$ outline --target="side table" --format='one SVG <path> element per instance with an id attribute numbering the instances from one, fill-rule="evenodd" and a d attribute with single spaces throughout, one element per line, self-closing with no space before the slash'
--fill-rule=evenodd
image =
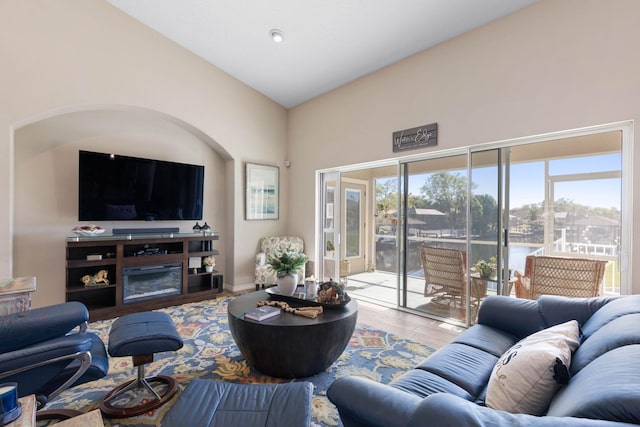
<path id="1" fill-rule="evenodd" d="M 29 310 L 31 309 L 31 295 L 36 289 L 36 277 L 19 277 L 21 278 L 6 279 L 0 282 L 0 315 L 4 315 Z"/>
<path id="2" fill-rule="evenodd" d="M 32 427 L 36 426 L 36 412 L 35 395 L 32 394 L 18 399 L 22 407 L 22 415 L 14 421 L 6 425 L 6 427 Z M 56 426 L 61 427 L 104 427 L 103 419 L 99 410 L 96 409 L 72 418 L 55 423 Z"/>
<path id="3" fill-rule="evenodd" d="M 23 406 L 21 407 L 22 413 L 19 418 L 12 422 L 6 425 L 6 427 L 32 427 L 36 425 L 36 410 L 35 395 L 32 394 L 18 399 L 19 403 Z"/>
<path id="4" fill-rule="evenodd" d="M 62 427 L 104 427 L 104 424 L 101 413 L 99 409 L 96 409 L 89 412 L 59 422 L 55 424 L 55 426 Z"/>

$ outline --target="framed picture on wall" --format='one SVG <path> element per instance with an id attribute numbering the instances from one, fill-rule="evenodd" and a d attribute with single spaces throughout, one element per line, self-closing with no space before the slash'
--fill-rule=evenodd
<path id="1" fill-rule="evenodd" d="M 245 174 L 245 218 L 248 220 L 256 220 L 279 219 L 279 167 L 273 166 L 246 163 Z"/>

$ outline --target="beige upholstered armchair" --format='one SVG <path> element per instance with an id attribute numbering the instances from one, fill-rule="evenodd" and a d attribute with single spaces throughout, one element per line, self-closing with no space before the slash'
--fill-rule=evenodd
<path id="1" fill-rule="evenodd" d="M 302 238 L 292 236 L 278 237 L 265 237 L 260 240 L 260 251 L 256 256 L 255 279 L 256 287 L 260 286 L 264 287 L 270 285 L 276 284 L 276 273 L 268 263 L 269 257 L 278 254 L 285 252 L 290 252 L 300 254 L 304 254 L 304 243 Z M 303 285 L 305 277 L 305 266 L 303 266 L 297 271 L 298 277 L 298 283 Z"/>
<path id="2" fill-rule="evenodd" d="M 536 300 L 541 295 L 558 295 L 572 297 L 595 297 L 599 295 L 601 283 L 603 279 L 607 261 L 581 258 L 569 258 L 546 256 L 530 256 L 526 257 L 524 273 L 516 271 L 516 297 Z"/>

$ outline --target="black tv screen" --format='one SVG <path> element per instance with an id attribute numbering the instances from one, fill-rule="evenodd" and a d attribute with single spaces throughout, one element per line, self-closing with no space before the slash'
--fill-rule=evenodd
<path id="1" fill-rule="evenodd" d="M 83 221 L 180 220 L 202 220 L 203 203 L 204 166 L 85 151 L 79 150 L 79 201 L 78 220 Z"/>

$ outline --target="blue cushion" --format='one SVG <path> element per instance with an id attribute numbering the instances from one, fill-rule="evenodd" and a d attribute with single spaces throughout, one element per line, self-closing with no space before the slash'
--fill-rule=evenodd
<path id="1" fill-rule="evenodd" d="M 439 376 L 449 381 L 465 390 L 475 399 L 482 391 L 486 385 L 493 368 L 498 359 L 498 357 L 474 347 L 453 342 L 445 347 L 440 349 L 417 366 L 417 369 L 422 369 Z"/>
<path id="2" fill-rule="evenodd" d="M 500 357 L 519 340 L 517 337 L 495 328 L 489 326 L 478 324 L 468 329 L 453 340 L 453 342 L 464 344 L 482 350 L 495 356 Z"/>
<path id="3" fill-rule="evenodd" d="M 487 325 L 513 335 L 520 339 L 547 327 L 540 314 L 537 301 L 496 295 L 490 295 L 483 300 L 480 306 L 478 314 L 478 324 Z"/>
<path id="4" fill-rule="evenodd" d="M 452 394 L 467 400 L 473 399 L 467 391 L 445 379 L 430 372 L 420 369 L 412 369 L 395 380 L 388 385 L 416 396 L 423 398 L 435 393 L 442 392 Z"/>
<path id="5" fill-rule="evenodd" d="M 628 345 L 607 352 L 586 366 L 571 379 L 568 385 L 557 393 L 549 408 L 547 415 L 551 416 L 588 418 L 640 424 L 640 418 L 640 362 L 640 345 Z"/>
<path id="6" fill-rule="evenodd" d="M 586 321 L 582 327 L 583 336 L 583 340 L 585 340 L 606 324 L 619 317 L 629 314 L 640 313 L 640 295 L 633 295 L 616 299 L 605 305 L 596 312 Z"/>
<path id="7" fill-rule="evenodd" d="M 165 351 L 174 351 L 182 348 L 183 342 L 170 316 L 162 312 L 142 312 L 125 315 L 119 318 L 112 324 L 109 335 L 108 351 L 110 355 L 116 357 L 140 355 L 147 355 Z"/>
<path id="8" fill-rule="evenodd" d="M 571 320 L 576 320 L 581 327 L 592 315 L 615 298 L 572 298 L 555 295 L 541 295 L 537 300 L 540 313 L 547 327 L 549 327 L 564 323 Z"/>
<path id="9" fill-rule="evenodd" d="M 570 368 L 571 373 L 573 376 L 592 361 L 608 351 L 625 345 L 634 344 L 640 344 L 640 313 L 635 313 L 622 316 L 612 320 L 591 334 L 591 336 L 584 341 L 573 355 Z"/>
<path id="10" fill-rule="evenodd" d="M 78 326 L 89 320 L 88 310 L 82 303 L 74 301 L 0 316 L 0 353 L 6 353 L 62 336 L 68 333 Z"/>
<path id="11" fill-rule="evenodd" d="M 311 416 L 312 383 L 307 382 L 299 382 L 279 384 L 240 384 L 194 379 L 187 387 L 163 419 L 161 425 L 165 427 L 183 427 L 187 426 L 210 427 L 225 427 L 232 426 L 255 427 L 309 426 Z"/>
<path id="12" fill-rule="evenodd" d="M 408 423 L 403 427 L 423 427 L 427 426 L 448 427 L 574 427 L 634 427 L 630 424 L 623 424 L 606 421 L 577 418 L 557 417 L 546 416 L 542 417 L 525 414 L 513 414 L 480 406 L 445 393 L 439 393 L 424 399 L 418 407 Z"/>

